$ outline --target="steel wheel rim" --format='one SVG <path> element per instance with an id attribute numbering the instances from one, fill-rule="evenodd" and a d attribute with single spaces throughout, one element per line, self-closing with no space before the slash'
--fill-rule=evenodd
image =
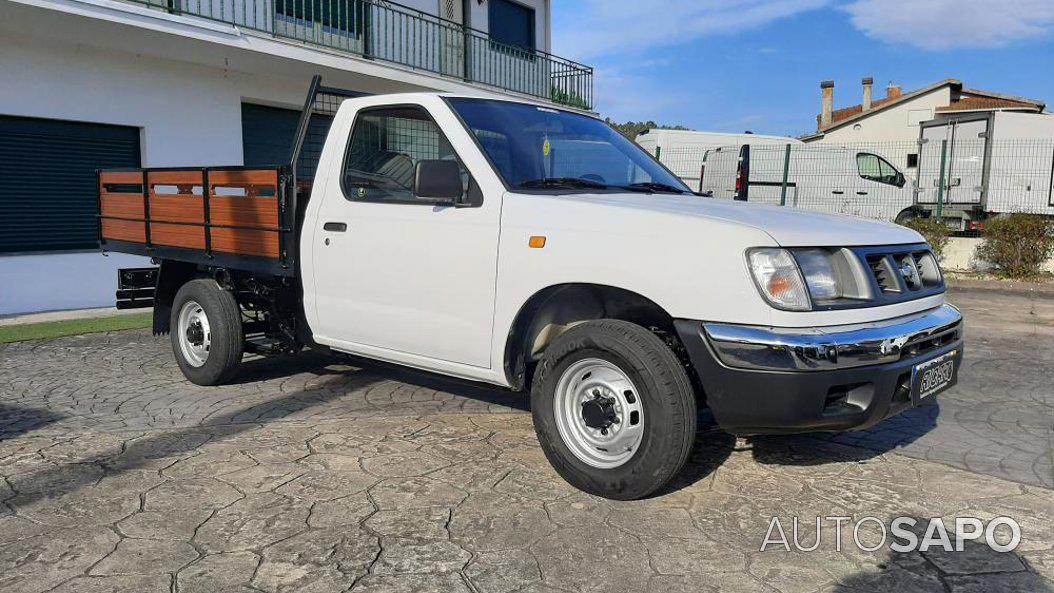
<path id="1" fill-rule="evenodd" d="M 558 379 L 554 397 L 554 413 L 558 431 L 563 442 L 576 458 L 592 467 L 611 470 L 624 464 L 637 452 L 643 438 L 644 426 L 644 412 L 639 393 L 629 377 L 617 365 L 602 359 L 590 358 L 572 363 Z M 584 411 L 587 403 L 599 397 L 605 402 L 602 406 L 610 417 L 619 419 L 603 429 L 589 424 Z M 594 412 L 599 405 L 589 404 Z"/>
<path id="2" fill-rule="evenodd" d="M 211 344 L 211 330 L 208 318 L 201 305 L 192 300 L 185 303 L 181 308 L 178 316 L 177 335 L 180 348 L 185 361 L 194 368 L 203 366 L 207 361 Z"/>

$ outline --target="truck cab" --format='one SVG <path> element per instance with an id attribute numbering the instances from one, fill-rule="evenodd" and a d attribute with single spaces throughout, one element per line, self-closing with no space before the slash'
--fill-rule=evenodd
<path id="1" fill-rule="evenodd" d="M 222 384 L 235 374 L 243 352 L 294 352 L 305 347 L 320 348 L 527 392 L 540 445 L 555 469 L 578 489 L 610 498 L 634 499 L 653 493 L 676 475 L 693 447 L 698 407 L 709 406 L 722 429 L 745 435 L 862 428 L 928 400 L 954 384 L 963 349 L 961 316 L 944 300 L 945 285 L 936 259 L 919 234 L 894 224 L 699 197 L 647 153 L 596 117 L 527 102 L 426 93 L 347 98 L 334 113 L 308 193 L 295 178 L 297 162 L 268 171 L 183 170 L 181 198 L 158 200 L 152 178 L 172 180 L 173 171 L 102 172 L 103 238 L 111 248 L 151 254 L 162 263 L 154 283 L 155 331 L 169 332 L 177 362 L 189 380 L 205 385 Z M 182 237 L 200 228 L 207 250 L 167 244 L 183 240 L 167 231 L 175 215 L 184 216 Z M 107 198 L 131 195 L 130 218 L 118 219 Z M 244 195 L 224 202 L 218 198 L 218 186 L 244 186 Z M 257 233 L 291 234 L 267 252 Z M 278 213 L 263 226 L 250 224 L 273 204 Z M 264 190 L 248 182 L 258 177 L 270 184 Z M 106 226 L 107 215 L 129 224 Z"/>

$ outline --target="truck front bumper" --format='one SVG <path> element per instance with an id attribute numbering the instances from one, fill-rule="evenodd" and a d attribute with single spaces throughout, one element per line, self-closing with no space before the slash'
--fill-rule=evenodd
<path id="1" fill-rule="evenodd" d="M 675 319 L 676 328 L 697 373 L 716 421 L 723 429 L 738 435 L 795 433 L 865 428 L 920 403 L 913 400 L 912 386 L 916 365 L 946 355 L 954 359 L 955 375 L 960 365 L 963 351 L 962 318 L 958 310 L 947 304 L 929 311 L 875 323 L 823 328 L 777 328 L 723 324 Z"/>

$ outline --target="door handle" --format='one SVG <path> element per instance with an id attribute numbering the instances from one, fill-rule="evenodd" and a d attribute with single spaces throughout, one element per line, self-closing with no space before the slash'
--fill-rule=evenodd
<path id="1" fill-rule="evenodd" d="M 334 232 L 345 232 L 347 229 L 347 224 L 342 222 L 326 222 L 323 226 L 323 231 Z"/>
<path id="2" fill-rule="evenodd" d="M 845 192 L 842 190 L 834 190 L 833 189 L 832 194 L 839 195 L 843 195 Z"/>
<path id="3" fill-rule="evenodd" d="M 868 195 L 868 192 L 866 191 L 857 191 L 856 194 L 859 195 Z"/>

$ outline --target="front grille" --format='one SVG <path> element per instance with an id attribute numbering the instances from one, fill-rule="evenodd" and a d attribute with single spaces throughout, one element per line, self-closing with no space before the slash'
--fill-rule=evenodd
<path id="1" fill-rule="evenodd" d="M 901 294 L 906 297 L 913 293 L 930 292 L 943 286 L 943 282 L 937 262 L 932 252 L 927 250 L 911 250 L 888 253 L 868 253 L 865 257 L 868 267 L 880 292 L 884 294 L 893 295 Z"/>
<path id="2" fill-rule="evenodd" d="M 879 246 L 861 246 L 838 249 L 828 249 L 838 281 L 842 289 L 842 296 L 833 299 L 819 300 L 813 297 L 813 310 L 834 310 L 882 306 L 930 297 L 943 293 L 945 288 L 937 260 L 926 243 L 903 245 Z"/>
<path id="3" fill-rule="evenodd" d="M 900 286 L 896 279 L 894 270 L 889 256 L 883 255 L 878 256 L 869 256 L 867 259 L 869 267 L 877 283 L 880 290 L 884 293 L 897 293 L 901 292 Z"/>

